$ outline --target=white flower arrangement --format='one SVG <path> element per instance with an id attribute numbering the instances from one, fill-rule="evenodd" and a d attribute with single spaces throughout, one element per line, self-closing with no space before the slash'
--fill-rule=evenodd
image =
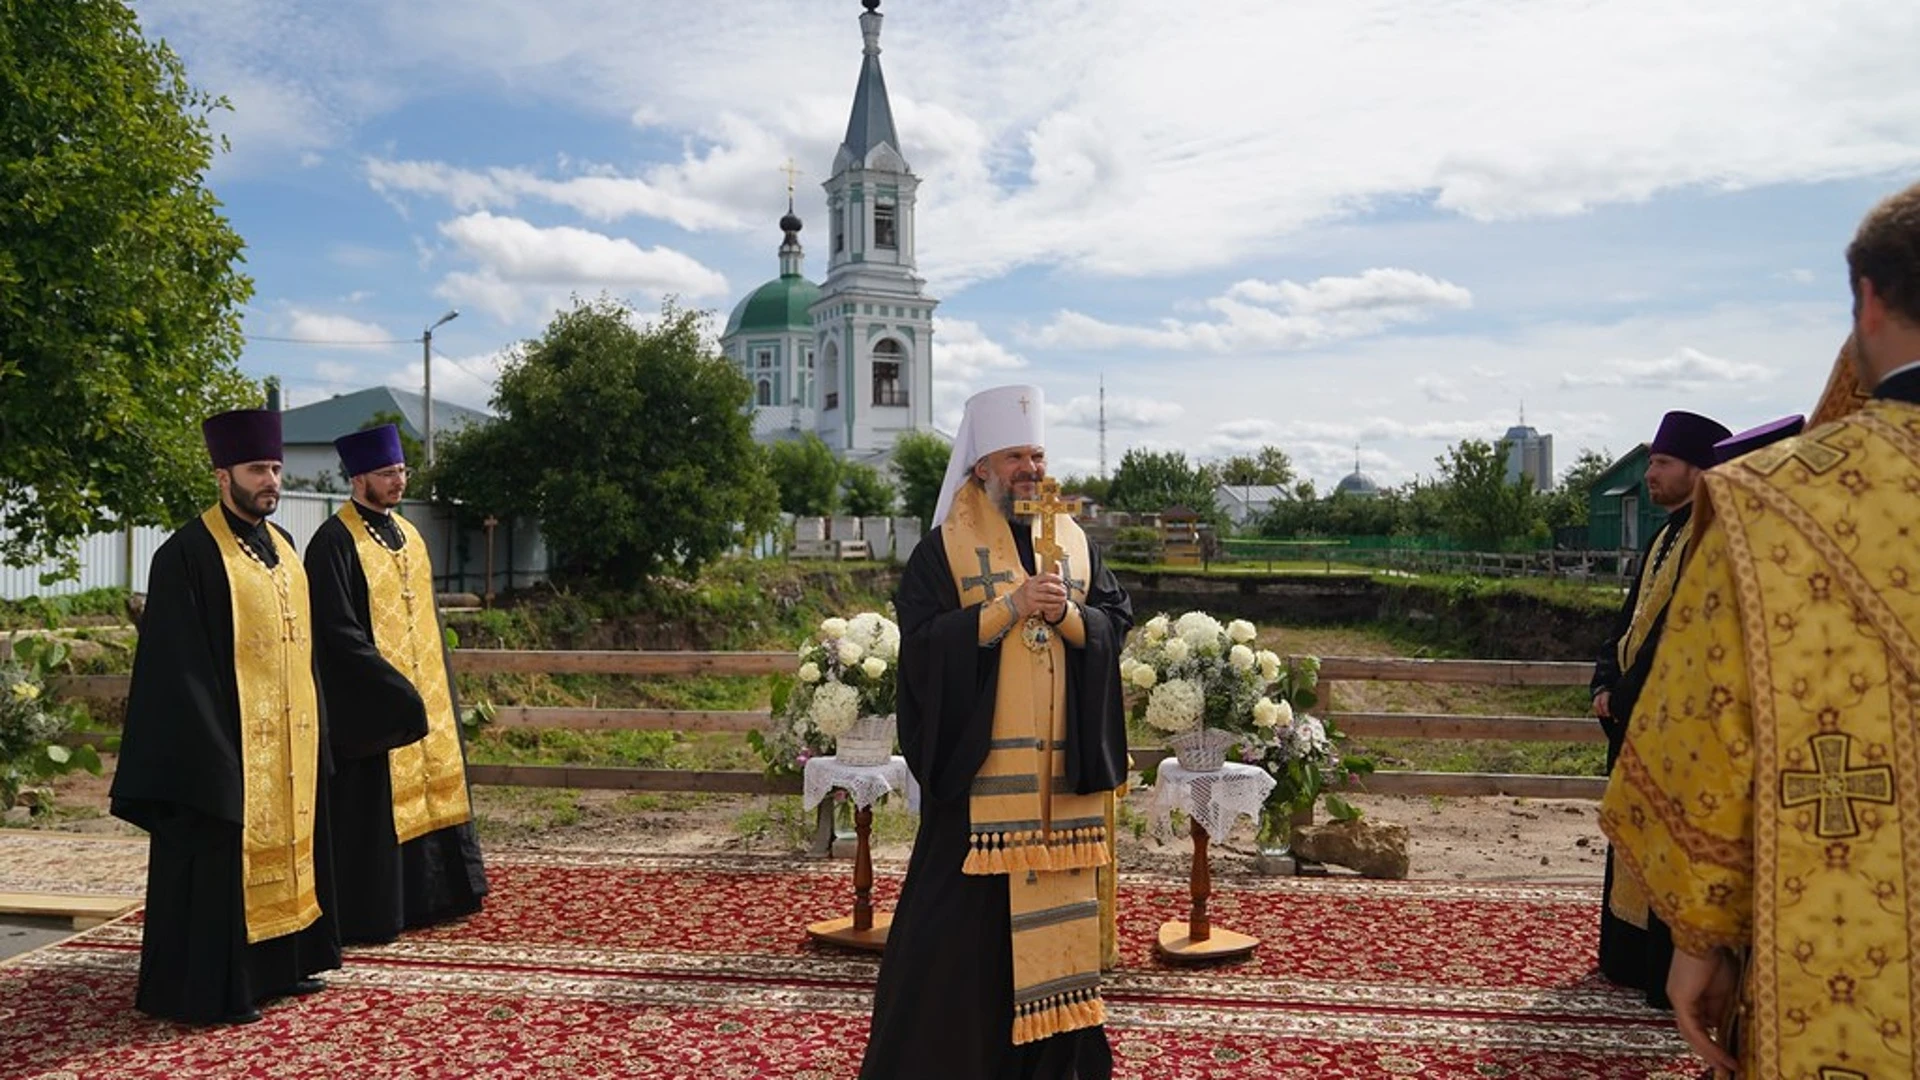
<path id="1" fill-rule="evenodd" d="M 808 759 L 834 753 L 836 740 L 847 733 L 862 716 L 886 716 L 894 713 L 900 636 L 896 623 L 876 612 L 862 612 L 850 618 L 832 617 L 823 620 L 816 635 L 798 650 L 795 680 L 782 699 L 777 691 L 772 725 L 765 733 L 755 732 L 749 738 L 767 761 L 769 770 L 777 774 L 802 771 Z"/>
<path id="2" fill-rule="evenodd" d="M 1345 755 L 1341 745 L 1345 738 L 1332 724 L 1305 711 L 1317 702 L 1318 658 L 1309 656 L 1292 658 L 1282 667 L 1276 662 L 1276 677 L 1269 680 L 1267 695 L 1254 709 L 1255 737 L 1242 743 L 1235 755 L 1241 762 L 1260 766 L 1276 779 L 1276 785 L 1266 802 L 1270 812 L 1284 816 L 1313 805 L 1324 792 L 1330 810 L 1337 819 L 1358 816 L 1359 812 L 1334 793 L 1351 776 L 1372 773 L 1373 765 L 1369 758 Z M 1264 673 L 1265 657 L 1258 658 Z"/>
<path id="3" fill-rule="evenodd" d="M 1141 692 L 1134 695 L 1134 716 L 1157 730 L 1176 735 L 1206 726 L 1250 736 L 1277 723 L 1276 703 L 1267 699 L 1267 690 L 1281 672 L 1281 659 L 1271 651 L 1254 649 L 1258 628 L 1244 619 L 1226 624 L 1206 613 L 1194 611 L 1170 621 L 1164 614 L 1150 619 L 1135 631 L 1121 660 L 1120 672 L 1124 685 Z"/>

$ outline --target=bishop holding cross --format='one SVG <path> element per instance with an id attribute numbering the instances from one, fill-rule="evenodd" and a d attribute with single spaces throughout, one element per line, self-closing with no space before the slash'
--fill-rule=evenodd
<path id="1" fill-rule="evenodd" d="M 1019 1076 L 1047 1080 L 1106 1080 L 1113 1071 L 1101 996 L 1102 927 L 1097 896 L 1111 876 L 1107 796 L 1126 779 L 1127 759 L 1117 658 L 1133 618 L 1130 601 L 1046 474 L 1042 392 L 1031 385 L 984 390 L 968 401 L 929 532 L 910 557 L 894 602 L 902 634 L 898 719 L 903 752 L 922 789 L 922 820 L 883 959 L 862 1078 L 937 1076 L 966 1080 Z"/>

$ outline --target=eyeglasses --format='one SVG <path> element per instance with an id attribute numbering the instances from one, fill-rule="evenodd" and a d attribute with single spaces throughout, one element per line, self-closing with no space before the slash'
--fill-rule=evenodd
<path id="1" fill-rule="evenodd" d="M 370 475 L 383 481 L 404 480 L 408 478 L 411 470 L 404 466 L 395 466 L 373 471 Z"/>

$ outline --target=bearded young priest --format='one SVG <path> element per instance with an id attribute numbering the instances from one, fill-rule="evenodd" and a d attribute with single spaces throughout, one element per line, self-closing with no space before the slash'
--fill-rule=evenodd
<path id="1" fill-rule="evenodd" d="M 352 487 L 352 499 L 316 531 L 305 557 L 312 590 L 319 673 L 331 709 L 330 744 L 336 762 L 330 800 L 340 887 L 340 937 L 349 944 L 389 943 L 403 932 L 477 912 L 488 887 L 472 820 L 463 750 L 444 639 L 438 618 L 430 554 L 418 531 L 398 511 L 409 479 L 398 428 L 388 424 L 343 436 L 334 443 Z"/>
<path id="2" fill-rule="evenodd" d="M 288 534 L 265 520 L 278 507 L 282 465 L 281 417 L 277 411 L 241 409 L 203 421 L 221 501 L 171 536 L 154 554 L 111 798 L 111 813 L 149 832 L 150 852 L 136 1008 L 152 1016 L 183 1022 L 253 1023 L 266 999 L 323 989 L 315 973 L 340 967 L 324 779 L 328 766 L 321 702 L 313 676 L 307 580 Z"/>
<path id="3" fill-rule="evenodd" d="M 870 1040 L 860 1075 L 867 1080 L 935 1076 L 957 1080 L 1105 1080 L 1113 1069 L 1100 992 L 1101 948 L 1098 878 L 1109 863 L 1105 795 L 1124 781 L 1127 760 L 1118 658 L 1132 619 L 1131 602 L 1073 518 L 1041 498 L 1046 468 L 1042 393 L 1034 386 L 1006 386 L 982 392 L 968 400 L 930 529 L 909 558 L 894 604 L 902 635 L 897 721 L 905 757 L 922 788 L 921 822 L 878 979 Z M 1051 538 L 1058 559 L 1041 558 Z"/>

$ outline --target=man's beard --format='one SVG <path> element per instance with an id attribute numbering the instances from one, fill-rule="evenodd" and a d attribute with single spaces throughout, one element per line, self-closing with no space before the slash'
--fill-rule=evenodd
<path id="1" fill-rule="evenodd" d="M 1033 520 L 1033 515 L 1016 513 L 1014 508 L 1017 498 L 1013 485 L 1020 482 L 1034 482 L 1037 478 L 1030 476 L 1016 477 L 1013 482 L 1002 482 L 997 475 L 989 475 L 982 482 L 989 498 L 1007 520 L 1015 524 L 1030 525 Z"/>
<path id="2" fill-rule="evenodd" d="M 404 498 L 404 488 L 400 489 L 402 494 L 391 497 L 376 493 L 375 487 L 368 485 L 365 490 L 365 497 L 363 501 L 369 508 L 384 512 L 390 512 L 395 508 L 400 505 Z"/>
<path id="3" fill-rule="evenodd" d="M 270 516 L 277 507 L 280 496 L 279 490 L 266 487 L 250 490 L 245 487 L 236 478 L 229 481 L 229 493 L 236 509 L 245 514 L 258 518 Z"/>

